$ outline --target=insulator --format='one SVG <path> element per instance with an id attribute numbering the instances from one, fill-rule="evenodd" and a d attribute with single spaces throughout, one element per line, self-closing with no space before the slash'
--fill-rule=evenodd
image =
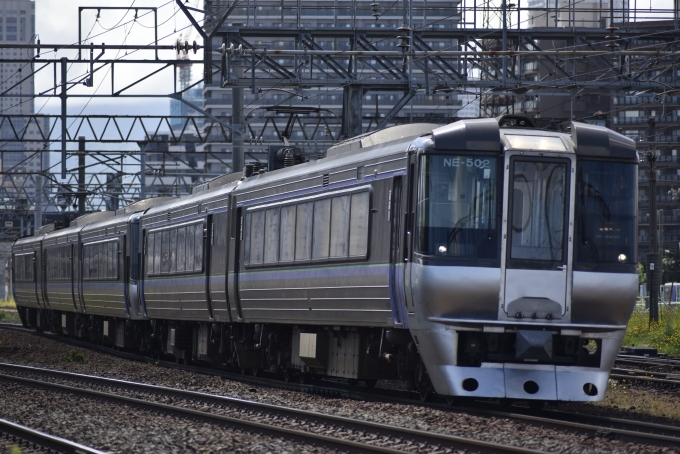
<path id="1" fill-rule="evenodd" d="M 253 164 L 251 163 L 245 165 L 245 175 L 246 177 L 250 177 L 253 173 Z"/>
<path id="2" fill-rule="evenodd" d="M 294 154 L 292 150 L 288 149 L 285 153 L 284 158 L 284 167 L 289 167 L 294 166 L 295 163 Z"/>
<path id="3" fill-rule="evenodd" d="M 262 167 L 261 163 L 258 161 L 256 161 L 252 163 L 253 167 L 253 174 L 258 173 Z"/>

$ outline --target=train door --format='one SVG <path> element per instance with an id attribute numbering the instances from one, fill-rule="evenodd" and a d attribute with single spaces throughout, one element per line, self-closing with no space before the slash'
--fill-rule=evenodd
<path id="1" fill-rule="evenodd" d="M 212 257 L 212 245 L 214 241 L 213 222 L 213 215 L 208 215 L 207 219 L 204 222 L 204 245 L 203 249 L 204 253 L 205 273 L 205 280 L 204 287 L 207 306 L 209 317 L 212 321 L 214 318 L 214 312 L 210 289 L 210 285 L 212 270 L 211 255 Z"/>
<path id="2" fill-rule="evenodd" d="M 49 302 L 46 296 L 45 267 L 45 252 L 41 245 L 39 250 L 36 251 L 36 256 L 37 260 L 36 267 L 36 289 L 38 297 L 38 302 L 40 307 L 44 309 L 49 309 Z"/>
<path id="3" fill-rule="evenodd" d="M 393 185 L 392 189 L 389 193 L 390 204 L 388 214 L 388 220 L 391 226 L 390 257 L 390 292 L 392 304 L 393 318 L 396 327 L 403 327 L 406 316 L 405 300 L 404 293 L 404 267 L 401 237 L 402 233 L 402 177 L 398 176 L 393 179 Z"/>
<path id="4" fill-rule="evenodd" d="M 227 293 L 229 306 L 231 310 L 236 312 L 234 314 L 239 321 L 243 319 L 243 315 L 239 297 L 239 272 L 240 264 L 241 244 L 243 236 L 243 221 L 242 208 L 236 206 L 236 201 L 234 196 L 230 196 L 230 210 L 232 214 L 231 218 L 229 248 L 229 254 L 227 274 L 227 281 L 228 289 Z"/>
<path id="5" fill-rule="evenodd" d="M 77 252 L 75 244 L 71 244 L 69 250 L 69 257 L 71 269 L 71 291 L 73 307 L 75 312 L 81 312 L 78 307 L 79 303 L 79 294 L 77 285 L 78 281 L 77 270 L 76 264 L 77 260 L 76 252 Z"/>
<path id="6" fill-rule="evenodd" d="M 39 307 L 44 309 L 44 303 L 42 299 L 42 290 L 40 284 L 40 276 L 38 272 L 40 266 L 40 262 L 39 258 L 40 250 L 34 250 L 32 255 L 33 277 L 34 289 L 36 297 L 37 302 Z"/>
<path id="7" fill-rule="evenodd" d="M 141 300 L 141 291 L 140 284 L 142 273 L 142 254 L 140 248 L 141 245 L 140 236 L 141 231 L 139 219 L 142 213 L 137 213 L 131 216 L 128 226 L 127 243 L 123 249 L 127 255 L 126 260 L 126 268 L 125 281 L 127 295 L 126 296 L 129 306 L 129 312 L 133 318 L 140 318 L 146 315 Z"/>
<path id="8" fill-rule="evenodd" d="M 217 321 L 222 321 L 226 321 L 224 310 L 228 312 L 228 308 L 226 292 L 227 248 L 228 242 L 228 211 L 214 213 L 212 216 L 212 225 L 210 243 L 210 278 L 209 282 L 210 288 L 210 296 Z"/>
<path id="9" fill-rule="evenodd" d="M 568 310 L 569 306 L 571 281 L 570 257 L 572 253 L 571 230 L 573 215 L 569 201 L 573 200 L 572 175 L 574 164 L 569 158 L 545 158 L 541 156 L 528 156 L 525 151 L 521 157 L 519 153 L 507 153 L 505 170 L 505 211 L 503 230 L 504 252 L 502 303 L 498 314 L 503 318 L 522 319 L 564 320 L 569 318 Z"/>

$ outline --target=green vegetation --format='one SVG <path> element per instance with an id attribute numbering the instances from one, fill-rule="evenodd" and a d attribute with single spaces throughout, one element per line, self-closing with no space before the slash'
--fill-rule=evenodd
<path id="1" fill-rule="evenodd" d="M 14 323 L 18 324 L 21 323 L 20 317 L 19 316 L 17 312 L 13 311 L 7 311 L 0 309 L 0 322 L 7 323 Z"/>
<path id="2" fill-rule="evenodd" d="M 85 362 L 85 358 L 84 354 L 81 353 L 74 349 L 71 349 L 66 357 L 66 361 L 69 362 L 76 362 L 81 363 Z"/>
<path id="3" fill-rule="evenodd" d="M 0 308 L 7 309 L 16 309 L 16 305 L 14 300 L 15 299 L 11 298 L 7 300 L 0 300 Z"/>
<path id="4" fill-rule="evenodd" d="M 21 454 L 24 452 L 16 445 L 12 445 L 9 450 L 9 453 L 12 454 Z"/>
<path id="5" fill-rule="evenodd" d="M 628 346 L 647 346 L 657 348 L 659 352 L 669 354 L 680 355 L 680 310 L 666 307 L 659 307 L 659 322 L 649 325 L 649 313 L 637 309 L 633 314 L 627 328 L 626 334 L 624 338 L 623 345 Z"/>

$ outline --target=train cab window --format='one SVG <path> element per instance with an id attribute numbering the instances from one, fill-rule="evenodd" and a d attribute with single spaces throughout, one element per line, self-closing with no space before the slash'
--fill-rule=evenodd
<path id="1" fill-rule="evenodd" d="M 595 269 L 616 271 L 618 269 L 629 271 L 637 264 L 635 237 L 637 220 L 636 215 L 635 191 L 637 183 L 637 165 L 633 163 L 590 161 L 581 160 L 577 166 L 575 230 L 576 235 L 575 248 L 575 269 Z"/>
<path id="2" fill-rule="evenodd" d="M 497 158 L 490 156 L 446 155 L 427 155 L 421 157 L 417 212 L 417 251 L 423 254 L 469 260 L 484 259 L 499 259 L 498 183 Z"/>
<path id="3" fill-rule="evenodd" d="M 325 199 L 314 201 L 313 232 L 312 259 L 319 259 L 328 258 L 329 254 L 331 214 L 331 199 Z"/>
<path id="4" fill-rule="evenodd" d="M 510 259 L 563 262 L 565 258 L 566 233 L 565 224 L 567 213 L 568 163 L 562 162 L 539 162 L 520 160 L 513 160 L 511 166 L 511 185 L 513 192 L 511 207 L 511 224 L 508 228 L 510 241 Z"/>

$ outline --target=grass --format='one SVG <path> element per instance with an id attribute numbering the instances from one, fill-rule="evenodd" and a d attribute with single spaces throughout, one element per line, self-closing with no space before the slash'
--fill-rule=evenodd
<path id="1" fill-rule="evenodd" d="M 680 355 L 680 310 L 663 307 L 659 307 L 659 322 L 649 325 L 649 314 L 643 311 L 636 310 L 633 314 L 629 322 L 623 343 L 626 346 L 647 346 L 657 348 L 659 352 L 669 354 Z"/>
<path id="2" fill-rule="evenodd" d="M 17 312 L 11 311 L 6 311 L 2 309 L 0 309 L 0 322 L 5 323 L 14 323 L 18 324 L 22 322 Z"/>
<path id="3" fill-rule="evenodd" d="M 66 362 L 76 362 L 81 363 L 85 362 L 85 358 L 84 354 L 81 353 L 74 349 L 71 349 L 66 357 Z"/>
<path id="4" fill-rule="evenodd" d="M 15 299 L 11 298 L 7 300 L 0 300 L 0 309 L 16 309 L 16 305 L 14 300 Z"/>

